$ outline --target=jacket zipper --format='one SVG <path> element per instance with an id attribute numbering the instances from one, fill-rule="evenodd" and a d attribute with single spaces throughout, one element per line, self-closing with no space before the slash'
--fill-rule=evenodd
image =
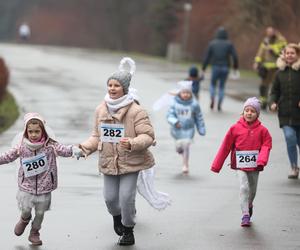
<path id="1" fill-rule="evenodd" d="M 288 87 L 289 88 L 288 91 L 291 95 L 291 83 L 292 85 L 291 79 L 292 81 L 291 76 L 291 72 L 292 70 L 289 66 L 289 70 L 288 83 L 289 83 Z M 292 113 L 292 109 L 291 109 L 292 105 L 292 100 L 290 99 L 292 99 L 290 95 L 289 102 L 289 106 L 291 110 L 290 109 L 291 114 Z M 290 113 L 289 120 L 289 125 L 293 124 L 292 123 L 292 120 L 291 115 Z"/>
<path id="2" fill-rule="evenodd" d="M 38 175 L 36 175 L 36 194 L 37 196 L 38 182 Z M 35 149 L 34 153 L 35 157 L 37 153 Z"/>

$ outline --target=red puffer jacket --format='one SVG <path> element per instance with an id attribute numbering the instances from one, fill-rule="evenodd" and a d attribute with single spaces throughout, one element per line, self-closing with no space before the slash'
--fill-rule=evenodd
<path id="1" fill-rule="evenodd" d="M 227 156 L 231 151 L 231 165 L 230 163 L 232 169 L 241 169 L 245 171 L 262 171 L 264 166 L 267 164 L 271 148 L 272 148 L 272 139 L 270 134 L 268 130 L 261 123 L 258 119 L 251 125 L 249 125 L 242 116 L 239 121 L 230 128 L 225 137 L 211 166 L 211 170 L 218 173 L 221 169 Z M 239 168 L 237 165 L 236 156 L 236 151 L 253 151 L 258 150 L 258 154 L 255 158 L 257 167 L 252 167 L 251 163 L 249 168 L 247 167 L 247 163 L 245 163 L 245 157 L 241 156 L 238 160 L 244 162 L 243 168 Z M 253 155 L 251 156 L 247 156 L 246 161 L 247 162 L 252 159 Z"/>

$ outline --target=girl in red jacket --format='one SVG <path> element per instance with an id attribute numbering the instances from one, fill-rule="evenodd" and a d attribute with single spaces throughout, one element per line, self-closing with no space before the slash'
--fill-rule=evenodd
<path id="1" fill-rule="evenodd" d="M 247 99 L 243 107 L 243 112 L 241 117 L 237 123 L 232 126 L 227 133 L 211 167 L 211 171 L 218 173 L 221 169 L 225 160 L 231 151 L 231 168 L 237 170 L 240 186 L 240 200 L 242 212 L 242 219 L 241 226 L 246 227 L 250 227 L 250 218 L 253 212 L 253 201 L 255 197 L 257 187 L 259 172 L 263 170 L 267 163 L 272 145 L 272 139 L 268 130 L 261 123 L 258 119 L 260 112 L 260 101 L 255 97 Z"/>

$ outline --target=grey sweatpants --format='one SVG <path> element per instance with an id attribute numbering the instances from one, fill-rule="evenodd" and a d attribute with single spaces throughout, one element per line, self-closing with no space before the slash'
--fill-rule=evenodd
<path id="1" fill-rule="evenodd" d="M 26 219 L 31 218 L 32 211 L 33 207 L 35 210 L 35 214 L 34 218 L 32 222 L 32 228 L 38 230 L 40 230 L 44 217 L 44 213 L 48 210 L 49 210 L 51 203 L 51 192 L 49 193 L 39 195 L 35 195 L 18 190 L 17 195 L 17 199 L 19 208 L 21 211 L 21 217 L 26 220 Z"/>
<path id="2" fill-rule="evenodd" d="M 136 173 L 132 173 L 121 175 L 104 175 L 104 197 L 109 213 L 114 216 L 121 215 L 122 219 L 122 223 L 124 226 L 131 227 L 135 226 L 135 215 L 136 211 L 135 206 L 135 200 L 136 194 L 137 180 L 139 172 L 134 172 Z"/>
<path id="3" fill-rule="evenodd" d="M 240 202 L 242 213 L 243 214 L 249 214 L 249 207 L 253 206 L 253 201 L 255 197 L 257 188 L 259 173 L 259 171 L 245 172 L 246 171 L 237 170 L 238 180 L 239 178 L 240 190 Z"/>

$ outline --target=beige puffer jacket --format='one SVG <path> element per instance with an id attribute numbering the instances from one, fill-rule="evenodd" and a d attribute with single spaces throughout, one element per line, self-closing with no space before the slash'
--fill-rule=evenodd
<path id="1" fill-rule="evenodd" d="M 148 149 L 153 143 L 155 138 L 154 131 L 147 114 L 139 105 L 134 102 L 118 110 L 116 114 L 111 115 L 108 111 L 105 101 L 96 108 L 94 128 L 92 134 L 88 140 L 80 144 L 80 148 L 88 155 L 98 150 L 99 152 L 99 169 L 103 174 L 112 175 L 119 175 L 134 172 L 152 167 L 154 164 L 154 159 L 152 154 Z M 125 132 L 125 137 L 130 138 L 131 149 L 127 150 L 120 146 L 119 143 L 103 142 L 100 141 L 101 136 L 99 126 L 101 123 L 120 124 L 124 124 Z"/>

